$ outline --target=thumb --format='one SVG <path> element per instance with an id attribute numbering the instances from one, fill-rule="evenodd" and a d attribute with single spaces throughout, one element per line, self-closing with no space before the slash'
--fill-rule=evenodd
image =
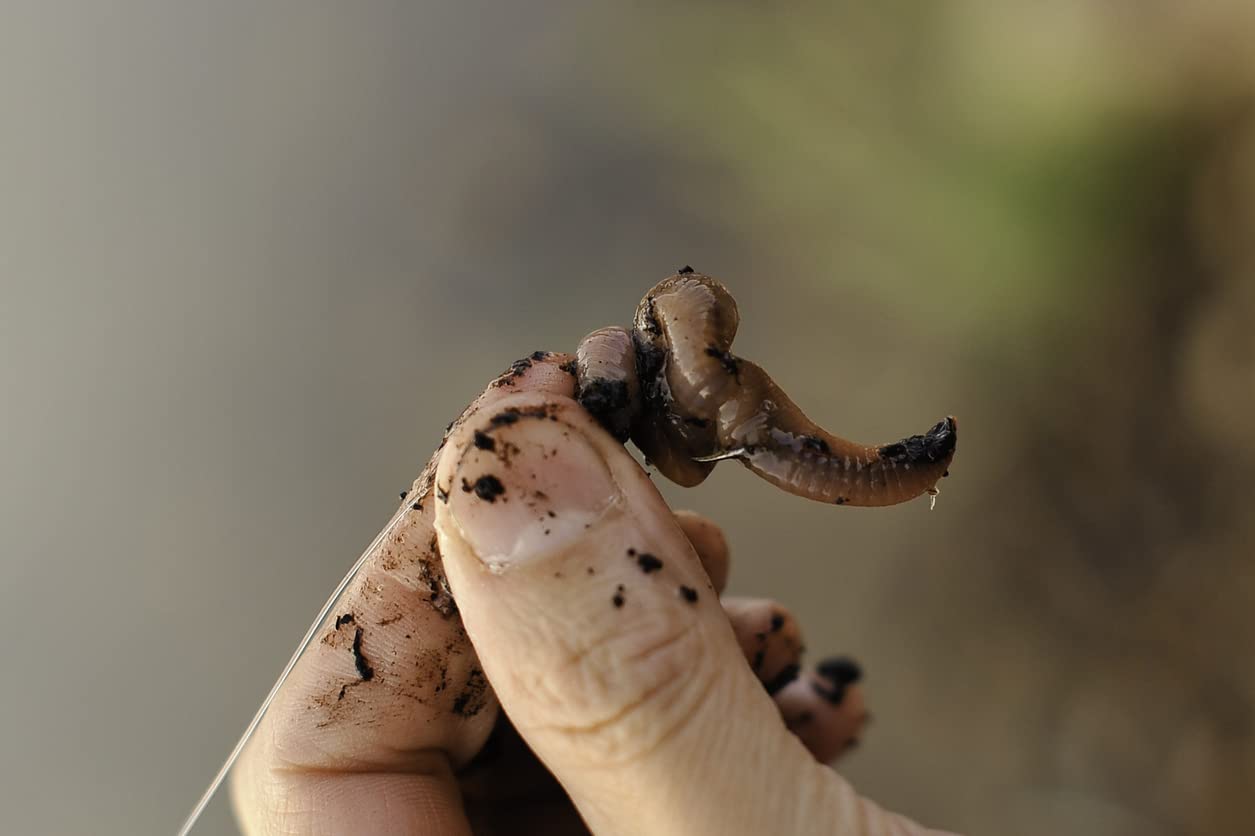
<path id="1" fill-rule="evenodd" d="M 911 825 L 860 800 L 836 774 L 818 764 L 785 728 L 777 708 L 752 674 L 699 560 L 660 495 L 636 462 L 571 399 L 546 392 L 520 392 L 469 415 L 441 457 L 435 488 L 447 500 L 437 508 L 436 524 L 446 572 L 470 638 L 505 711 L 526 741 L 560 781 L 594 833 L 906 833 Z"/>

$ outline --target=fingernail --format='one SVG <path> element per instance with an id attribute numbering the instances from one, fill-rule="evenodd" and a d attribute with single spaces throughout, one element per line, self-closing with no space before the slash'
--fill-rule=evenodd
<path id="1" fill-rule="evenodd" d="M 454 472 L 447 509 L 465 541 L 483 563 L 496 572 L 562 552 L 587 535 L 597 521 L 618 502 L 620 492 L 603 457 L 581 432 L 564 422 L 550 409 L 507 411 L 491 417 L 474 435 Z"/>

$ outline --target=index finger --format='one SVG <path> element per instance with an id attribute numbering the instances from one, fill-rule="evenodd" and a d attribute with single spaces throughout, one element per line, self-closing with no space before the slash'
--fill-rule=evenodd
<path id="1" fill-rule="evenodd" d="M 246 832 L 306 832 L 315 823 L 331 832 L 469 834 L 453 772 L 477 752 L 492 730 L 499 708 L 465 632 L 445 580 L 433 527 L 434 505 L 438 500 L 430 462 L 404 496 L 399 508 L 276 695 L 231 778 L 235 807 Z M 515 391 L 532 389 L 570 397 L 575 390 L 569 355 L 538 353 L 518 362 L 491 384 L 467 410 L 480 409 Z M 459 420 L 445 434 L 456 434 Z"/>

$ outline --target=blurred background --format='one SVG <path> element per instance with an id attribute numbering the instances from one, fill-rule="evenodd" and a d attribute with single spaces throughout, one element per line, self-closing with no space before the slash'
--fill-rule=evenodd
<path id="1" fill-rule="evenodd" d="M 877 511 L 839 510 L 791 498 L 727 464 L 698 490 L 665 489 L 669 499 L 724 521 L 734 546 L 733 592 L 777 597 L 801 616 L 812 658 L 845 651 L 864 661 L 874 724 L 842 770 L 867 796 L 929 824 L 972 834 L 1186 835 L 1249 833 L 1255 777 L 1255 520 L 1248 491 L 1255 477 L 1255 17 L 1251 2 L 752 2 L 333 3 L 328 0 L 66 3 L 5 0 L 0 15 L 0 605 L 6 623 L 0 703 L 0 829 L 7 833 L 171 833 L 217 768 L 330 588 L 390 514 L 450 419 L 498 371 L 532 349 L 571 349 L 592 328 L 627 321 L 644 290 L 685 263 L 726 280 L 744 313 L 737 351 L 762 363 L 818 422 L 861 441 L 888 442 L 956 413 L 965 435 L 940 501 Z M 198 833 L 234 832 L 221 797 Z"/>

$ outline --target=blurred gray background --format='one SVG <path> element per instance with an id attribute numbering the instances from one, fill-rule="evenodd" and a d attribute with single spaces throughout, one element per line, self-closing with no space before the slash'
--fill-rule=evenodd
<path id="1" fill-rule="evenodd" d="M 983 834 L 1235 834 L 1249 829 L 1255 772 L 1255 517 L 1249 510 L 1255 452 L 1255 8 L 1246 2 L 763 3 L 702 0 L 632 3 L 2 2 L 0 21 L 0 609 L 7 627 L 0 704 L 0 830 L 6 833 L 172 833 L 242 729 L 324 596 L 390 513 L 452 416 L 503 366 L 536 348 L 568 350 L 593 327 L 626 322 L 643 291 L 684 263 L 725 279 L 744 312 L 737 351 L 764 364 L 817 421 L 862 441 L 889 441 L 956 413 L 965 437 L 935 513 L 923 501 L 887 511 L 842 511 L 793 499 L 727 465 L 697 491 L 665 490 L 672 501 L 724 520 L 734 548 L 733 592 L 777 597 L 801 616 L 812 658 L 847 651 L 864 661 L 874 724 L 843 771 L 870 797 L 938 827 Z M 234 832 L 221 798 L 198 833 Z"/>

